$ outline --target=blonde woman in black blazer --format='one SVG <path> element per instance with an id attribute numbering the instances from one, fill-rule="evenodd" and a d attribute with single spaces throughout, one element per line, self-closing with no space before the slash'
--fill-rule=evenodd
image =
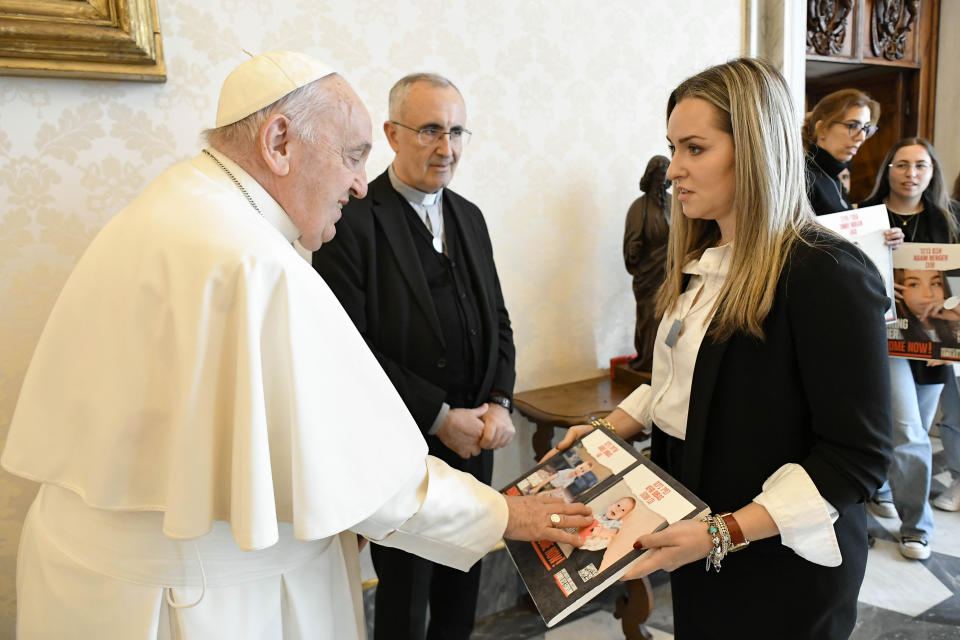
<path id="1" fill-rule="evenodd" d="M 652 384 L 639 387 L 607 420 L 627 438 L 654 425 L 653 458 L 709 504 L 715 514 L 706 521 L 684 521 L 638 539 L 636 546 L 652 550 L 637 561 L 626 577 L 639 577 L 661 568 L 671 571 L 675 632 L 677 640 L 709 637 L 827 639 L 847 638 L 855 625 L 858 592 L 865 572 L 867 542 L 864 503 L 882 482 L 890 457 L 891 435 L 884 312 L 887 303 L 879 274 L 859 249 L 817 226 L 805 194 L 803 156 L 788 88 L 778 70 L 759 60 L 739 59 L 709 69 L 683 82 L 671 95 L 667 110 L 674 201 L 666 280 L 657 300 L 662 318 L 655 349 Z M 593 427 L 573 427 L 560 448 Z"/>

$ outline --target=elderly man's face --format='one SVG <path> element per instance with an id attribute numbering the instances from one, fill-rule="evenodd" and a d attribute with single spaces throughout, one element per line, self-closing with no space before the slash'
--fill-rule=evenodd
<path id="1" fill-rule="evenodd" d="M 321 130 L 320 140 L 315 144 L 294 136 L 290 142 L 298 147 L 290 169 L 293 180 L 292 201 L 284 207 L 301 233 L 300 242 L 308 250 L 316 250 L 335 236 L 335 223 L 340 219 L 342 206 L 348 203 L 350 197 L 363 198 L 368 188 L 365 167 L 371 146 L 372 126 L 368 111 L 345 81 L 340 114 L 331 117 Z"/>
<path id="2" fill-rule="evenodd" d="M 397 177 L 404 183 L 426 193 L 434 193 L 448 185 L 452 178 L 462 150 L 460 143 L 452 143 L 449 135 L 443 135 L 438 143 L 430 145 L 420 145 L 416 131 L 426 127 L 435 127 L 444 131 L 465 127 L 465 107 L 459 92 L 452 87 L 436 87 L 427 82 L 417 82 L 411 88 L 398 120 L 410 130 L 387 121 L 384 125 L 388 140 L 396 155 L 393 165 Z"/>

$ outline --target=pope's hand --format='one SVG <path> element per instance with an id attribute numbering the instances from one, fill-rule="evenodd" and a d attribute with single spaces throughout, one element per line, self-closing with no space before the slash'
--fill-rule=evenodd
<path id="1" fill-rule="evenodd" d="M 482 418 L 487 411 L 488 405 L 484 404 L 474 409 L 450 409 L 443 423 L 436 434 L 443 444 L 464 459 L 480 454 L 481 450 L 479 442 L 484 430 L 485 425 Z"/>
<path id="2" fill-rule="evenodd" d="M 578 529 L 594 523 L 592 513 L 588 506 L 578 503 L 568 503 L 559 498 L 543 496 L 505 496 L 509 512 L 508 522 L 503 538 L 526 541 L 545 540 L 567 543 L 579 548 L 582 544 L 578 534 L 565 531 L 568 527 Z"/>

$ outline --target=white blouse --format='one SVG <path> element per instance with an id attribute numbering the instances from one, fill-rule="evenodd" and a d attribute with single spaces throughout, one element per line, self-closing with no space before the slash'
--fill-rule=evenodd
<path id="1" fill-rule="evenodd" d="M 664 314 L 658 329 L 654 352 L 651 385 L 642 385 L 620 404 L 619 408 L 646 427 L 654 423 L 664 432 L 681 440 L 685 438 L 692 379 L 700 347 L 714 314 L 713 306 L 724 283 L 732 258 L 732 243 L 719 247 L 707 249 L 698 261 L 692 261 L 683 267 L 683 273 L 692 275 L 685 292 L 679 297 L 674 309 Z M 838 566 L 842 559 L 832 524 L 839 517 L 836 509 L 820 495 L 815 485 L 803 467 L 793 462 L 784 465 L 766 480 L 754 501 L 767 509 L 779 529 L 782 543 L 807 560 L 825 566 Z"/>

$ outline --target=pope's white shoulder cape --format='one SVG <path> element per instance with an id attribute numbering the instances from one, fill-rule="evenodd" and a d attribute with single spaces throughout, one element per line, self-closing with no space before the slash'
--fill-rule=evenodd
<path id="1" fill-rule="evenodd" d="M 26 376 L 1 462 L 11 473 L 75 490 L 90 506 L 107 509 L 164 511 L 164 533 L 177 539 L 205 535 L 214 520 L 227 520 L 241 549 L 261 549 L 277 541 L 277 520 L 293 522 L 297 539 L 319 539 L 350 528 L 388 501 L 406 480 L 423 472 L 427 445 L 393 387 L 331 291 L 278 230 L 255 212 L 232 183 L 203 172 L 195 159 L 167 170 L 99 233 L 70 276 L 47 322 Z"/>

